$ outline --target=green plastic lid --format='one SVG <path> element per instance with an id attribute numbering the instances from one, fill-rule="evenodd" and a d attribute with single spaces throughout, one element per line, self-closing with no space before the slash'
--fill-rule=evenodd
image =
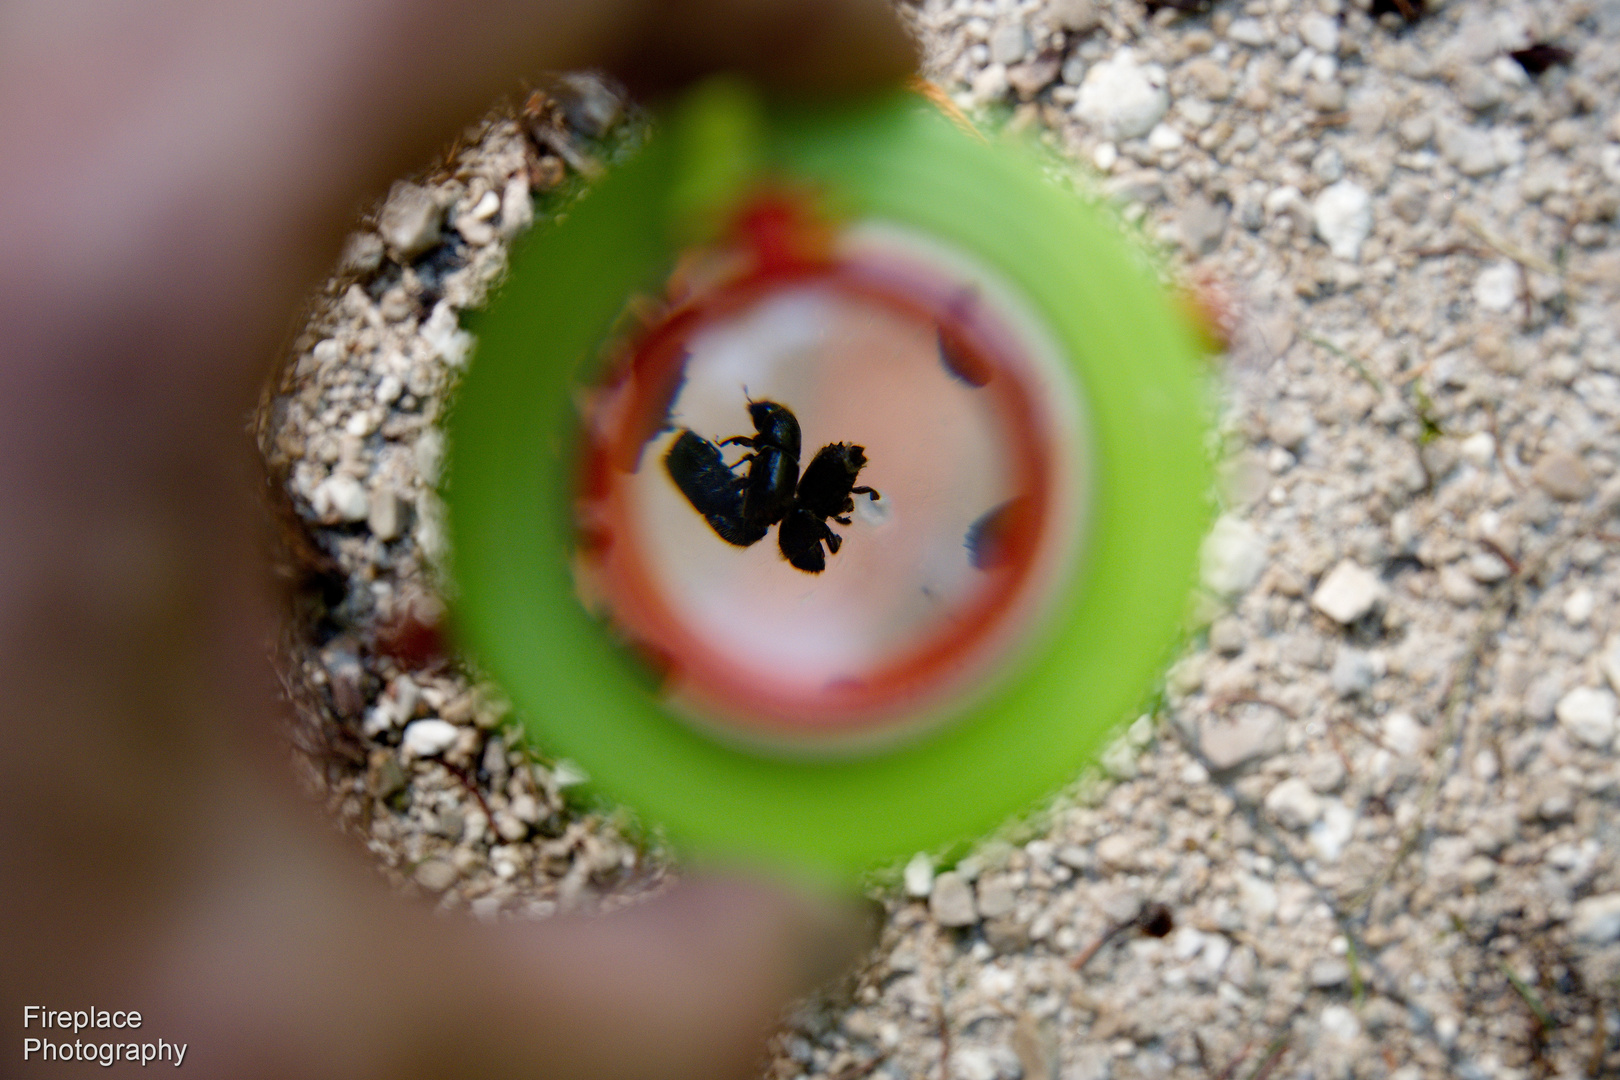
<path id="1" fill-rule="evenodd" d="M 631 158 L 512 252 L 509 280 L 477 324 L 478 352 L 451 414 L 448 484 L 457 627 L 471 653 L 510 695 L 542 747 L 580 762 L 600 790 L 640 811 L 690 851 L 843 875 L 981 833 L 1068 781 L 1149 688 L 1180 632 L 1207 510 L 1203 394 L 1194 334 L 1102 214 L 1047 179 L 1023 152 L 975 140 L 909 93 L 837 108 L 768 108 L 736 84 L 714 83 L 693 93 Z M 746 545 L 724 539 L 669 456 L 683 432 L 728 457 L 700 479 L 739 489 L 768 456 L 747 407 L 768 397 L 798 414 L 806 471 L 819 447 L 858 445 L 865 455 L 843 514 L 824 514 L 804 485 L 784 495 L 836 535 L 817 575 L 788 564 L 785 524 Z M 742 520 L 733 501 L 721 524 Z"/>

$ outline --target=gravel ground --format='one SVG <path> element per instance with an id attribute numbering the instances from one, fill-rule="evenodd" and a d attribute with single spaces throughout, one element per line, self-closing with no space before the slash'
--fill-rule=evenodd
<path id="1" fill-rule="evenodd" d="M 891 913 L 879 951 L 850 984 L 796 1011 L 764 1071 L 768 1077 L 1124 1080 L 1131 1077 L 1576 1077 L 1620 1074 L 1620 544 L 1620 1 L 1374 0 L 1381 18 L 1338 1 L 1225 0 L 1201 12 L 1188 0 L 1043 0 L 930 1 L 904 9 L 925 43 L 928 74 L 978 118 L 1047 139 L 1219 315 L 1233 342 L 1222 362 L 1223 513 L 1206 545 L 1198 634 L 1168 675 L 1154 711 L 1130 724 L 1096 771 L 949 870 L 919 855 L 880 892 Z M 297 601 L 284 652 L 303 775 L 400 887 L 489 920 L 628 903 L 670 873 L 663 850 L 624 813 L 568 799 L 580 772 L 516 738 L 505 704 L 442 650 L 434 563 L 443 553 L 442 511 L 432 493 L 444 444 L 434 424 L 473 344 L 456 322 L 502 273 L 506 240 L 558 204 L 634 124 L 610 89 L 579 78 L 471 130 L 433 173 L 397 187 L 352 241 L 260 416 L 259 435 L 289 522 L 285 567 Z M 1549 69 L 1534 75 L 1509 54 L 1540 42 L 1567 49 Z"/>

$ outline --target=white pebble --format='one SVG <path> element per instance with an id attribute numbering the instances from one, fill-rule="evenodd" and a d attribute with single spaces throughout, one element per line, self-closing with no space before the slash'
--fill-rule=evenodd
<path id="1" fill-rule="evenodd" d="M 1270 36 L 1262 24 L 1254 18 L 1242 17 L 1233 20 L 1227 29 L 1226 36 L 1231 40 L 1240 44 L 1252 47 L 1259 47 L 1269 42 Z"/>
<path id="2" fill-rule="evenodd" d="M 1616 730 L 1617 698 L 1610 690 L 1579 687 L 1568 692 L 1556 703 L 1555 714 L 1560 724 L 1577 740 L 1592 747 L 1605 747 L 1615 739 Z"/>
<path id="3" fill-rule="evenodd" d="M 1320 860 L 1329 864 L 1337 861 L 1354 835 L 1356 815 L 1352 809 L 1337 799 L 1325 799 L 1323 803 L 1322 817 L 1310 827 L 1308 840 Z"/>
<path id="4" fill-rule="evenodd" d="M 1201 574 L 1204 585 L 1216 593 L 1231 596 L 1246 592 L 1257 581 L 1267 562 L 1267 548 L 1257 529 L 1246 521 L 1224 514 L 1217 521 L 1201 547 Z"/>
<path id="5" fill-rule="evenodd" d="M 413 722 L 405 728 L 402 738 L 402 747 L 407 755 L 419 757 L 431 757 L 442 753 L 454 744 L 459 734 L 455 726 L 441 719 L 430 718 Z"/>
<path id="6" fill-rule="evenodd" d="M 1160 122 L 1148 133 L 1147 142 L 1150 148 L 1161 153 L 1177 149 L 1184 145 L 1185 140 L 1181 133 L 1172 125 Z"/>
<path id="7" fill-rule="evenodd" d="M 1321 582 L 1311 599 L 1312 607 L 1338 622 L 1348 626 L 1367 614 L 1385 598 L 1387 590 L 1379 578 L 1350 559 L 1342 560 Z"/>
<path id="8" fill-rule="evenodd" d="M 399 377 L 391 373 L 383 376 L 379 381 L 375 393 L 375 399 L 378 404 L 385 407 L 393 404 L 402 396 L 404 389 L 403 383 Z"/>
<path id="9" fill-rule="evenodd" d="M 904 871 L 904 885 L 907 895 L 916 898 L 926 898 L 932 890 L 934 882 L 934 869 L 932 860 L 928 854 L 919 852 L 906 865 Z"/>
<path id="10" fill-rule="evenodd" d="M 1405 757 L 1412 757 L 1422 753 L 1427 741 L 1427 730 L 1409 713 L 1402 711 L 1395 711 L 1386 715 L 1382 723 L 1382 740 L 1389 749 Z"/>
<path id="11" fill-rule="evenodd" d="M 403 532 L 410 505 L 395 491 L 387 490 L 378 493 L 372 500 L 367 518 L 368 530 L 379 540 L 386 542 L 396 539 Z"/>
<path id="12" fill-rule="evenodd" d="M 1615 692 L 1620 695 L 1620 633 L 1616 633 L 1609 638 L 1599 658 L 1599 666 Z"/>
<path id="13" fill-rule="evenodd" d="M 930 910 L 936 922 L 943 927 L 962 927 L 971 925 L 978 920 L 974 894 L 968 882 L 955 872 L 947 872 L 936 876 L 930 896 Z"/>
<path id="14" fill-rule="evenodd" d="M 1302 40 L 1319 53 L 1331 55 L 1338 51 L 1340 36 L 1338 21 L 1334 18 L 1319 12 L 1311 12 L 1303 16 L 1299 22 L 1298 31 Z"/>
<path id="15" fill-rule="evenodd" d="M 1286 828 L 1300 830 L 1310 827 L 1323 815 L 1323 802 L 1302 778 L 1290 777 L 1277 784 L 1265 797 L 1264 806 L 1267 812 L 1280 824 Z"/>
<path id="16" fill-rule="evenodd" d="M 396 256 L 408 260 L 424 252 L 440 241 L 442 213 L 426 188 L 413 184 L 398 181 L 392 188 L 378 219 L 377 230 Z"/>
<path id="17" fill-rule="evenodd" d="M 1594 945 L 1602 945 L 1620 938 L 1620 893 L 1609 893 L 1588 897 L 1575 904 L 1570 922 L 1570 931 L 1576 938 Z"/>
<path id="18" fill-rule="evenodd" d="M 1345 1005 L 1333 1004 L 1325 1007 L 1319 1017 L 1319 1024 L 1324 1034 L 1330 1038 L 1343 1043 L 1353 1042 L 1361 1034 L 1361 1024 L 1353 1011 Z"/>
<path id="19" fill-rule="evenodd" d="M 508 182 L 501 197 L 500 209 L 501 231 L 504 235 L 510 236 L 530 226 L 533 221 L 533 203 L 527 177 L 520 172 Z"/>
<path id="20" fill-rule="evenodd" d="M 1122 48 L 1112 57 L 1093 66 L 1084 77 L 1073 112 L 1078 118 L 1097 128 L 1104 137 L 1112 139 L 1129 139 L 1145 136 L 1161 120 L 1169 108 L 1170 98 L 1164 87 L 1164 73 L 1155 65 L 1140 65 L 1130 48 Z"/>
<path id="21" fill-rule="evenodd" d="M 456 313 L 446 301 L 440 301 L 435 306 L 428 320 L 421 325 L 419 333 L 423 341 L 435 355 L 442 358 L 452 367 L 459 367 L 464 363 L 472 345 L 471 335 L 460 328 Z"/>
<path id="22" fill-rule="evenodd" d="M 1473 294 L 1476 302 L 1484 311 L 1503 312 L 1510 310 L 1518 299 L 1519 273 L 1517 265 L 1510 260 L 1500 260 L 1480 272 L 1473 283 Z"/>
<path id="23" fill-rule="evenodd" d="M 1370 196 L 1366 190 L 1352 181 L 1342 180 L 1325 189 L 1317 196 L 1312 206 L 1312 216 L 1316 231 L 1337 258 L 1353 261 L 1359 257 L 1361 247 L 1371 232 L 1373 223 Z"/>
<path id="24" fill-rule="evenodd" d="M 1479 469 L 1488 469 L 1494 461 L 1496 450 L 1496 440 L 1489 432 L 1481 431 L 1469 436 L 1459 444 L 1459 451 L 1464 458 Z"/>
<path id="25" fill-rule="evenodd" d="M 348 474 L 333 474 L 316 488 L 312 496 L 312 508 L 317 516 L 324 521 L 355 522 L 366 520 L 370 507 L 368 495 L 361 482 Z"/>
<path id="26" fill-rule="evenodd" d="M 501 205 L 501 198 L 494 190 L 485 191 L 471 210 L 467 212 L 466 216 L 476 221 L 487 221 L 495 216 Z"/>
<path id="27" fill-rule="evenodd" d="M 1004 65 L 1012 65 L 1022 60 L 1029 47 L 1029 35 L 1020 23 L 1007 23 L 995 28 L 989 39 L 989 51 L 992 62 Z"/>

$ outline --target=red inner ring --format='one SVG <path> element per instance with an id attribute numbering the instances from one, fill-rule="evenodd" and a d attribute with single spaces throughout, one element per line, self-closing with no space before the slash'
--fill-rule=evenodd
<path id="1" fill-rule="evenodd" d="M 608 406 L 586 421 L 592 434 L 581 465 L 581 557 L 617 631 L 662 675 L 665 687 L 702 720 L 741 734 L 805 739 L 871 734 L 910 724 L 978 681 L 1020 629 L 1008 619 L 1031 601 L 1026 595 L 1052 509 L 1051 425 L 1025 373 L 1034 370 L 1018 337 L 958 283 L 922 269 L 915 259 L 863 257 L 762 266 L 672 311 L 638 339 L 607 388 Z M 1010 453 L 1017 510 L 998 532 L 998 566 L 986 573 L 986 584 L 919 645 L 859 681 L 842 681 L 810 694 L 743 669 L 723 652 L 695 638 L 664 597 L 637 543 L 618 540 L 637 533 L 627 485 L 614 476 L 634 472 L 645 446 L 660 430 L 682 383 L 687 341 L 704 327 L 740 313 L 775 291 L 808 284 L 822 285 L 937 329 L 953 345 L 958 375 L 988 378 L 980 390 L 998 414 Z M 609 410 L 619 422 L 600 422 Z"/>

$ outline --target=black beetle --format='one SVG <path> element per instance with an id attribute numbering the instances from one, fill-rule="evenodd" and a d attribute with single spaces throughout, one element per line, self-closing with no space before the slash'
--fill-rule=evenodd
<path id="1" fill-rule="evenodd" d="M 828 518 L 848 526 L 856 494 L 867 494 L 874 502 L 881 497 L 872 487 L 855 487 L 855 480 L 866 463 L 863 446 L 835 442 L 823 447 L 800 477 L 798 463 L 802 437 L 797 419 L 789 408 L 767 400 L 748 404 L 756 435 L 731 437 L 716 444 L 684 428 L 665 457 L 666 470 L 677 486 L 723 540 L 746 548 L 764 537 L 771 526 L 780 523 L 777 542 L 784 557 L 802 572 L 819 573 L 826 567 L 822 543 L 834 554 L 840 549 L 842 539 L 825 523 Z M 749 447 L 752 452 L 728 466 L 719 448 L 734 444 Z M 745 463 L 749 466 L 742 476 L 735 471 Z"/>
<path id="2" fill-rule="evenodd" d="M 684 428 L 665 457 L 666 470 L 693 507 L 701 513 L 719 536 L 731 544 L 746 547 L 763 538 L 768 531 L 768 526 L 748 522 L 743 515 L 744 481 L 725 462 L 720 450 L 715 444 Z"/>
<path id="3" fill-rule="evenodd" d="M 779 547 L 784 557 L 799 570 L 819 574 L 826 566 L 821 544 L 825 540 L 828 552 L 836 554 L 841 545 L 841 538 L 825 523 L 828 518 L 845 525 L 852 524 L 848 515 L 854 508 L 853 494 L 866 494 L 875 502 L 881 497 L 873 488 L 855 485 L 856 478 L 866 463 L 863 446 L 835 442 L 823 447 L 805 470 L 799 481 L 793 506 L 782 522 L 778 535 Z"/>
<path id="4" fill-rule="evenodd" d="M 737 436 L 721 441 L 720 446 L 736 444 L 749 447 L 752 451 L 737 462 L 732 468 L 750 462 L 745 484 L 741 515 L 748 524 L 768 527 L 780 521 L 792 506 L 799 474 L 801 435 L 798 420 L 788 408 L 770 401 L 751 402 L 748 408 L 756 430 L 755 436 Z"/>

